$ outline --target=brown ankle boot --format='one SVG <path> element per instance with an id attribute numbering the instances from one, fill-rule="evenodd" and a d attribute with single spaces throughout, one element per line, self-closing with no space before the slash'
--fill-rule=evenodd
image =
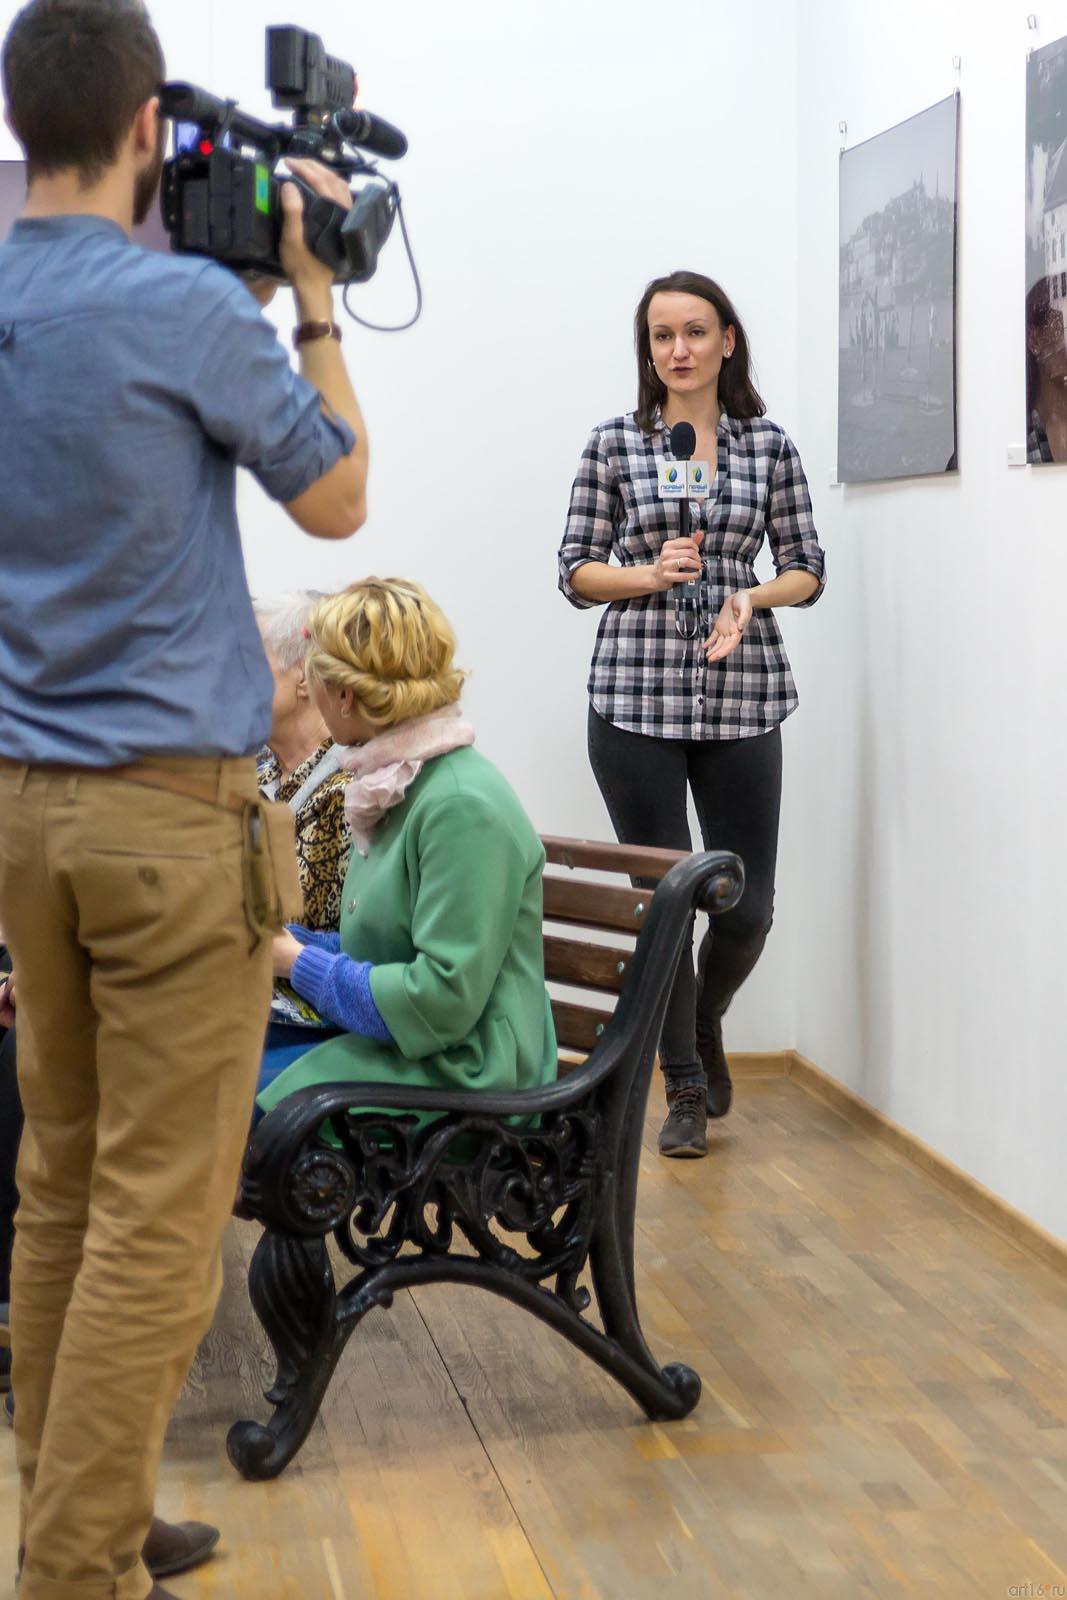
<path id="1" fill-rule="evenodd" d="M 659 1153 L 665 1157 L 698 1158 L 707 1153 L 707 1093 L 703 1082 L 676 1088 L 668 1087 L 666 1092 L 668 1115 L 659 1134 Z"/>
<path id="2" fill-rule="evenodd" d="M 199 1566 L 212 1554 L 220 1539 L 220 1530 L 209 1525 L 195 1522 L 171 1524 L 154 1517 L 142 1549 L 142 1557 L 153 1579 L 179 1574 Z"/>
<path id="3" fill-rule="evenodd" d="M 147 1537 L 142 1547 L 142 1557 L 153 1579 L 185 1572 L 201 1564 L 212 1554 L 220 1539 L 220 1530 L 209 1525 L 193 1522 L 171 1524 L 154 1517 Z M 155 1585 L 148 1600 L 176 1600 L 169 1592 Z M 24 1558 L 24 1549 L 20 1546 L 17 1553 L 17 1568 L 21 1574 Z"/>

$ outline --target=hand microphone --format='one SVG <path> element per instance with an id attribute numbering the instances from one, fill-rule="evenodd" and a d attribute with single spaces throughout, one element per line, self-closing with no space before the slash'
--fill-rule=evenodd
<path id="1" fill-rule="evenodd" d="M 670 429 L 669 440 L 670 451 L 674 457 L 687 463 L 693 456 L 696 446 L 696 434 L 692 424 L 683 421 L 677 423 Z M 680 500 L 680 513 L 679 538 L 690 538 L 690 506 L 687 491 Z M 681 585 L 674 585 L 675 608 L 679 606 Z M 691 584 L 699 574 L 686 581 Z"/>
<path id="2" fill-rule="evenodd" d="M 692 458 L 696 445 L 695 428 L 689 423 L 684 421 L 675 424 L 670 430 L 669 445 L 672 454 L 676 459 L 687 462 Z M 690 511 L 688 494 L 684 494 L 680 502 L 680 537 L 690 537 Z"/>
<path id="3" fill-rule="evenodd" d="M 366 111 L 342 109 L 336 112 L 332 120 L 336 130 L 346 141 L 387 159 L 399 159 L 406 154 L 408 147 L 407 137 L 400 130 L 386 120 Z"/>

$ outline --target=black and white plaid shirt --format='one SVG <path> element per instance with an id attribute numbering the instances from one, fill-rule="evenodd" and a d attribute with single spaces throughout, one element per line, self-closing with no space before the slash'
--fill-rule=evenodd
<path id="1" fill-rule="evenodd" d="M 719 424 L 716 474 L 708 501 L 690 501 L 692 534 L 703 534 L 703 583 L 684 592 L 702 593 L 699 636 L 691 641 L 678 636 L 673 593 L 659 592 L 609 603 L 599 627 L 588 686 L 593 706 L 600 715 L 621 729 L 662 738 L 706 740 L 750 737 L 771 730 L 796 708 L 799 700 L 773 610 L 755 609 L 740 646 L 721 662 L 706 664 L 701 646 L 728 594 L 757 584 L 753 564 L 766 535 L 777 573 L 804 569 L 819 578 L 819 589 L 804 605 L 814 604 L 824 586 L 824 558 L 815 529 L 807 484 L 796 448 L 779 426 L 765 419 L 739 420 L 723 415 Z M 579 463 L 559 557 L 560 589 L 572 604 L 582 609 L 596 603 L 577 595 L 569 582 L 575 570 L 588 561 L 607 562 L 612 555 L 623 567 L 651 563 L 665 540 L 679 535 L 679 503 L 658 498 L 658 462 L 671 458 L 667 426 L 658 414 L 651 438 L 641 433 L 632 412 L 595 427 Z"/>

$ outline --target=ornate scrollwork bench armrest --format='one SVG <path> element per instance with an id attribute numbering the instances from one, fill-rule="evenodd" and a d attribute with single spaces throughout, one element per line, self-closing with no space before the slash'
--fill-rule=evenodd
<path id="1" fill-rule="evenodd" d="M 246 1154 L 240 1212 L 266 1225 L 249 1275 L 252 1300 L 278 1357 L 278 1377 L 268 1396 L 276 1410 L 269 1424 L 239 1423 L 230 1431 L 230 1457 L 246 1476 L 268 1477 L 282 1470 L 306 1437 L 345 1341 L 369 1308 L 388 1305 L 397 1289 L 435 1281 L 470 1284 L 509 1298 L 546 1322 L 616 1377 L 652 1417 L 682 1417 L 697 1404 L 699 1377 L 683 1365 L 659 1368 L 641 1333 L 634 1291 L 633 1229 L 644 1107 L 663 1015 L 693 914 L 703 908 L 713 916 L 736 905 L 745 884 L 741 862 L 725 852 L 683 857 L 666 871 L 670 856 L 578 841 L 552 841 L 551 860 L 625 872 L 666 872 L 647 906 L 642 895 L 640 932 L 614 1007 L 585 1062 L 568 1076 L 537 1090 L 512 1093 L 456 1092 L 390 1084 L 332 1083 L 302 1089 L 279 1103 L 256 1127 Z M 330 1234 L 357 1273 L 338 1290 L 325 1241 Z M 591 1295 L 580 1279 L 589 1267 L 603 1328 L 584 1317 Z"/>

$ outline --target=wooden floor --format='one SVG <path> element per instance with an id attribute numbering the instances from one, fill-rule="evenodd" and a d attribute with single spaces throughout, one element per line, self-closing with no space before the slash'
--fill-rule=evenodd
<path id="1" fill-rule="evenodd" d="M 225 1552 L 199 1574 L 171 1581 L 177 1595 L 262 1600 L 632 1600 L 699 1597 L 1003 1596 L 1067 1591 L 1067 1289 L 1064 1280 L 973 1217 L 934 1183 L 786 1078 L 746 1079 L 706 1162 L 661 1162 L 653 1148 L 662 1103 L 657 1085 L 650 1111 L 639 1208 L 638 1283 L 645 1333 L 661 1360 L 687 1360 L 705 1380 L 698 1412 L 681 1424 L 649 1425 L 610 1380 L 532 1319 L 479 1293 L 427 1288 L 371 1315 L 350 1344 L 315 1431 L 295 1465 L 273 1485 L 243 1484 L 227 1466 L 222 1441 L 234 1416 L 266 1414 L 258 1392 L 268 1373 L 242 1280 L 256 1230 L 237 1224 L 228 1237 L 227 1287 L 218 1319 L 174 1420 L 159 1501 L 163 1514 L 217 1520 L 225 1530 Z M 10 1570 L 14 1526 L 11 1434 L 0 1437 L 0 1558 Z"/>

